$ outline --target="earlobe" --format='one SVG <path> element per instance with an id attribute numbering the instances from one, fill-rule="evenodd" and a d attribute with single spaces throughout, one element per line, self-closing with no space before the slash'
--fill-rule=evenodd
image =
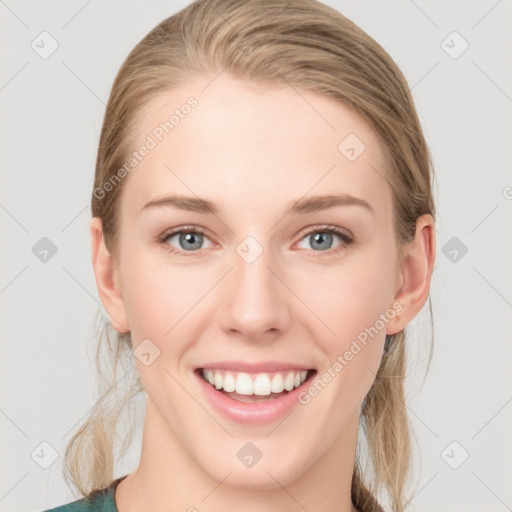
<path id="1" fill-rule="evenodd" d="M 428 297 L 430 289 L 431 276 L 434 268 L 436 245 L 434 219 L 429 213 L 419 217 L 416 222 L 416 231 L 414 239 L 404 247 L 401 268 L 402 283 L 395 296 L 395 300 L 401 304 L 402 308 L 399 314 L 387 325 L 386 334 L 394 334 L 403 330 L 422 309 Z"/>
<path id="2" fill-rule="evenodd" d="M 110 321 L 114 329 L 121 333 L 129 332 L 129 328 L 124 301 L 119 284 L 115 262 L 108 250 L 105 244 L 102 227 L 102 223 L 100 217 L 94 217 L 90 223 L 90 230 L 92 250 L 92 262 L 97 286 L 100 299 L 110 319 Z"/>

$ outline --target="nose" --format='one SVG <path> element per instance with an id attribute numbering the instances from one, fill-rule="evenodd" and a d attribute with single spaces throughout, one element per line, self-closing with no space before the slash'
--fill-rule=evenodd
<path id="1" fill-rule="evenodd" d="M 290 292 L 283 283 L 284 279 L 277 263 L 270 255 L 265 249 L 254 261 L 245 259 L 235 252 L 233 259 L 233 269 L 224 280 L 219 306 L 219 317 L 220 325 L 224 332 L 237 332 L 249 341 L 256 342 L 274 338 L 288 329 L 291 315 L 289 310 Z"/>

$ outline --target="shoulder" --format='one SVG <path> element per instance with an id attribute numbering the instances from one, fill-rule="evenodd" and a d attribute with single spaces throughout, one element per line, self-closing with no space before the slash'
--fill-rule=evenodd
<path id="1" fill-rule="evenodd" d="M 69 503 L 44 511 L 45 512 L 118 512 L 114 498 L 114 493 L 118 483 L 126 477 L 122 477 L 113 481 L 109 486 L 103 489 L 95 491 L 89 495 L 85 497 Z"/>
<path id="2" fill-rule="evenodd" d="M 44 512 L 118 512 L 113 501 L 113 496 L 109 499 L 109 491 L 105 489 L 105 490 L 98 491 L 89 497 L 85 497 L 70 503 L 62 505 Z"/>

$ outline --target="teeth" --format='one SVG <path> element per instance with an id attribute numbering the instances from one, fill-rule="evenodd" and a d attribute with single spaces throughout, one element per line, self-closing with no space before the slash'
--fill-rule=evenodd
<path id="1" fill-rule="evenodd" d="M 267 374 L 258 374 L 255 379 L 252 388 L 252 393 L 248 393 L 246 394 L 265 395 L 270 395 L 271 391 L 271 380 Z"/>
<path id="2" fill-rule="evenodd" d="M 283 376 L 279 373 L 277 374 L 276 374 L 272 380 L 271 389 L 272 393 L 281 393 L 284 389 L 284 381 Z"/>
<path id="3" fill-rule="evenodd" d="M 227 392 L 234 392 L 243 395 L 257 395 L 264 396 L 273 393 L 280 393 L 284 391 L 291 391 L 295 388 L 300 386 L 306 379 L 307 375 L 307 370 L 269 373 L 260 373 L 253 376 L 244 372 L 234 372 L 217 370 L 203 369 L 202 372 L 203 378 L 218 390 L 222 389 Z"/>
<path id="4" fill-rule="evenodd" d="M 238 394 L 249 395 L 253 395 L 253 383 L 250 375 L 243 373 L 239 373 L 236 382 L 236 391 Z M 221 374 L 216 373 L 216 377 Z M 222 380 L 222 375 L 221 378 Z"/>
<path id="5" fill-rule="evenodd" d="M 223 389 L 228 392 L 233 392 L 235 391 L 237 386 L 237 382 L 233 374 L 231 373 L 226 373 L 224 377 L 223 385 Z"/>

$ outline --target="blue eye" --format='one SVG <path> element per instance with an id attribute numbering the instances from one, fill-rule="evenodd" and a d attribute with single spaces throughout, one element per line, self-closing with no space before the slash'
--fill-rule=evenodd
<path id="1" fill-rule="evenodd" d="M 322 252 L 329 251 L 330 254 L 335 253 L 345 248 L 353 242 L 353 237 L 343 230 L 334 226 L 328 226 L 324 228 L 316 228 L 308 232 L 302 239 L 308 241 L 310 249 L 317 253 Z M 332 248 L 333 240 L 337 238 L 342 241 L 336 247 Z M 319 254 L 315 254 L 316 257 Z"/>
<path id="2" fill-rule="evenodd" d="M 174 254 L 186 256 L 193 256 L 202 249 L 211 248 L 213 245 L 211 241 L 203 231 L 195 227 L 192 226 L 188 227 L 183 227 L 163 234 L 157 241 L 167 250 Z M 326 256 L 333 255 L 340 251 L 345 249 L 354 241 L 352 235 L 346 231 L 334 226 L 325 226 L 308 231 L 300 240 L 307 240 L 310 246 L 305 248 L 315 253 L 314 256 Z M 333 248 L 333 242 L 337 237 L 340 243 Z M 205 248 L 203 244 L 206 242 L 210 243 Z"/>
<path id="3" fill-rule="evenodd" d="M 209 240 L 204 233 L 194 228 L 180 228 L 182 229 L 166 233 L 159 241 L 167 246 L 170 251 L 187 256 L 203 248 L 202 246 L 205 240 Z M 170 241 L 176 237 L 178 248 L 172 245 Z"/>

